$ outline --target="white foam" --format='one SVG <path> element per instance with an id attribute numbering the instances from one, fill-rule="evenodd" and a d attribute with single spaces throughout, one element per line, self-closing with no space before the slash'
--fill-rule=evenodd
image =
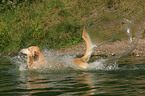
<path id="1" fill-rule="evenodd" d="M 77 57 L 70 55 L 63 55 L 63 56 L 58 53 L 51 50 L 45 49 L 43 51 L 44 56 L 47 61 L 44 65 L 43 67 L 37 66 L 37 69 L 34 71 L 40 72 L 46 72 L 44 73 L 53 72 L 60 72 L 71 71 L 69 70 L 73 71 L 80 70 L 79 68 L 80 67 L 76 65 L 72 62 L 72 58 L 73 59 Z M 10 59 L 13 65 L 14 63 L 15 67 L 14 69 L 13 67 L 13 70 L 22 71 L 28 71 L 28 70 L 30 71 L 30 69 L 28 69 L 27 62 L 26 61 L 26 57 L 21 54 L 18 54 L 20 55 L 14 57 L 10 57 Z M 89 67 L 86 69 L 81 69 L 84 71 L 96 70 L 100 69 L 98 70 L 103 69 L 103 70 L 106 69 L 104 70 L 108 69 L 112 69 L 112 66 L 106 67 L 105 61 L 106 63 L 107 59 L 99 59 L 101 60 L 97 60 L 91 63 L 89 63 Z M 35 70 L 31 70 L 32 71 L 33 71 Z"/>

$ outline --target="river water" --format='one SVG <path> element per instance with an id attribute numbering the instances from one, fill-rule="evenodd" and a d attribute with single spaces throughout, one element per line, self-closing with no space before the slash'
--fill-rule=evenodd
<path id="1" fill-rule="evenodd" d="M 125 96 L 145 96 L 145 57 L 131 57 L 120 59 L 116 66 L 108 68 L 103 68 L 88 70 L 73 70 L 69 71 L 69 70 L 65 71 L 59 70 L 61 71 L 50 72 L 47 70 L 49 72 L 39 72 L 27 70 L 21 71 L 13 71 L 15 68 L 14 64 L 11 63 L 9 59 L 2 57 L 0 59 L 0 96 L 53 96 L 108 96 L 112 95 Z"/>

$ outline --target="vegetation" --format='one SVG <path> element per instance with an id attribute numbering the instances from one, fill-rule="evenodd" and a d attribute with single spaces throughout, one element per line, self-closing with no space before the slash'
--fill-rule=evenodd
<path id="1" fill-rule="evenodd" d="M 50 49 L 56 48 L 60 48 L 73 45 L 78 44 L 84 40 L 81 37 L 83 27 L 86 23 L 89 16 L 103 7 L 110 8 L 114 5 L 115 5 L 119 4 L 124 6 L 119 7 L 122 8 L 126 11 L 132 10 L 127 7 L 131 5 L 134 10 L 137 6 L 139 10 L 140 9 L 145 10 L 145 4 L 144 0 L 33 0 L 30 2 L 21 0 L 21 2 L 10 2 L 12 3 L 4 2 L 0 2 L 0 53 L 7 53 L 11 52 L 11 53 L 20 51 L 20 49 L 34 45 L 41 47 L 41 48 L 46 47 Z"/>

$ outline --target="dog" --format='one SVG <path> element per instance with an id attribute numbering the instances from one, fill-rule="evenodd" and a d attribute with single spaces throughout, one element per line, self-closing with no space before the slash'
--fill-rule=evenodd
<path id="1" fill-rule="evenodd" d="M 28 68 L 31 69 L 37 69 L 38 65 L 40 67 L 41 65 L 42 67 L 45 62 L 46 61 L 44 57 L 42 52 L 39 47 L 35 46 L 32 46 L 21 50 L 20 52 L 22 52 L 22 53 L 27 55 L 27 60 Z"/>
<path id="2" fill-rule="evenodd" d="M 22 53 L 27 54 L 27 60 L 28 68 L 31 69 L 38 69 L 34 66 L 37 65 L 43 65 L 46 60 L 45 59 L 42 53 L 42 52 L 39 47 L 35 46 L 31 46 L 31 47 L 24 49 L 21 50 Z M 72 60 L 70 60 L 78 66 L 84 69 L 88 68 L 88 64 L 87 62 L 89 59 L 92 53 L 95 46 L 93 44 L 88 34 L 85 29 L 85 28 L 84 26 L 82 38 L 85 40 L 86 46 L 86 51 L 84 56 L 80 58 L 76 58 Z"/>

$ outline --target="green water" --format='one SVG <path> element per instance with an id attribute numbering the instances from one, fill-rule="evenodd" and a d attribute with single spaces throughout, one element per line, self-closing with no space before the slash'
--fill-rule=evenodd
<path id="1" fill-rule="evenodd" d="M 56 73 L 54 72 L 49 73 L 49 69 L 47 73 L 39 73 L 30 71 L 16 72 L 9 72 L 14 69 L 8 70 L 12 67 L 13 67 L 9 60 L 5 58 L 0 58 L 0 96 L 52 96 L 108 96 L 112 95 L 116 96 L 145 96 L 145 57 L 134 57 L 130 58 L 126 58 L 122 59 L 118 62 L 118 68 L 112 69 L 103 69 L 83 71 L 72 71 Z"/>

